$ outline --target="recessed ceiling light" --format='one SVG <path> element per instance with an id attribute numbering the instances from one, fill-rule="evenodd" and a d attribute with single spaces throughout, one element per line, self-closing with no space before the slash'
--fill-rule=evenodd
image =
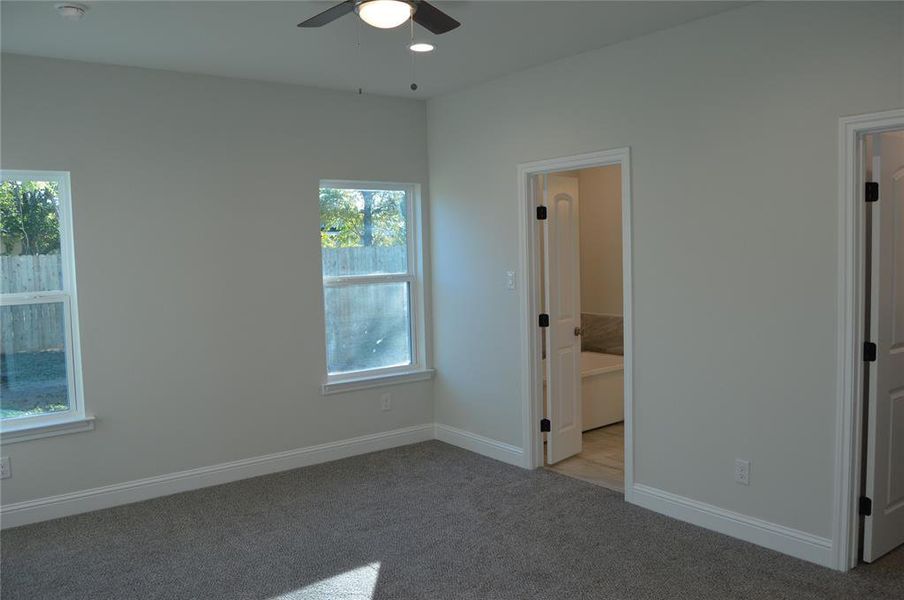
<path id="1" fill-rule="evenodd" d="M 355 9 L 362 20 L 375 28 L 388 29 L 397 27 L 410 19 L 414 12 L 414 6 L 408 2 L 400 0 L 366 0 L 357 4 Z"/>
<path id="2" fill-rule="evenodd" d="M 85 5 L 74 3 L 62 3 L 54 5 L 60 16 L 68 20 L 77 21 L 83 17 L 89 8 Z"/>
<path id="3" fill-rule="evenodd" d="M 435 45 L 431 43 L 427 42 L 412 42 L 408 47 L 410 51 L 420 53 L 424 53 L 431 52 L 435 49 Z"/>

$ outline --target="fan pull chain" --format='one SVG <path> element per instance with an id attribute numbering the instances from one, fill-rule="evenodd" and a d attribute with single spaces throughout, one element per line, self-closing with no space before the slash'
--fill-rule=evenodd
<path id="1" fill-rule="evenodd" d="M 357 59 L 359 75 L 359 83 L 362 78 L 362 68 L 363 64 L 361 56 L 361 24 L 359 19 L 356 25 L 356 47 Z M 363 87 L 359 86 L 358 91 L 358 95 L 363 95 Z"/>
<path id="2" fill-rule="evenodd" d="M 416 53 L 410 50 L 411 45 L 414 43 L 414 21 L 412 18 L 410 21 L 410 33 L 409 53 L 411 56 L 411 79 L 410 90 L 415 91 L 419 88 L 416 82 L 415 61 L 415 55 Z"/>

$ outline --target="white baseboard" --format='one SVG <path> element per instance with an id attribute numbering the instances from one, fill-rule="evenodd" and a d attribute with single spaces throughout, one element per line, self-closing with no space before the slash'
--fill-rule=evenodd
<path id="1" fill-rule="evenodd" d="M 0 507 L 0 527 L 7 528 L 111 507 L 239 480 L 331 461 L 352 456 L 430 440 L 434 438 L 434 425 L 431 423 L 384 432 L 220 464 L 86 490 L 11 504 Z"/>
<path id="2" fill-rule="evenodd" d="M 436 423 L 435 428 L 435 439 L 448 443 L 473 452 L 504 462 L 518 466 L 524 467 L 523 449 L 518 447 L 446 425 Z"/>
<path id="3" fill-rule="evenodd" d="M 298 449 L 65 494 L 0 506 L 0 527 L 7 528 L 111 507 L 316 464 L 395 447 L 436 439 L 509 464 L 524 466 L 524 453 L 521 448 L 446 425 L 438 424 L 426 424 Z M 836 568 L 831 540 L 680 496 L 641 484 L 635 484 L 627 497 L 630 502 L 653 511 L 827 567 Z"/>
<path id="4" fill-rule="evenodd" d="M 831 540 L 770 522 L 738 513 L 640 484 L 634 484 L 630 501 L 634 504 L 683 521 L 811 562 L 831 568 L 837 568 Z"/>

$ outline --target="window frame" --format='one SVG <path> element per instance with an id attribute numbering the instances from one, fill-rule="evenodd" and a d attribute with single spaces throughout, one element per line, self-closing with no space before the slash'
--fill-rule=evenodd
<path id="1" fill-rule="evenodd" d="M 324 188 L 391 191 L 403 191 L 407 194 L 406 232 L 407 272 L 396 274 L 326 276 L 323 272 L 323 248 L 321 243 L 321 303 L 324 313 L 323 328 L 324 368 L 322 392 L 328 394 L 402 382 L 426 379 L 432 376 L 433 371 L 428 366 L 426 331 L 421 195 L 421 184 L 378 181 L 344 180 L 326 179 L 319 182 L 318 193 Z M 330 374 L 327 354 L 326 303 L 326 288 L 348 287 L 354 285 L 387 283 L 407 283 L 409 296 L 409 327 L 411 363 L 406 365 L 376 368 L 335 374 Z"/>
<path id="2" fill-rule="evenodd" d="M 77 296 L 72 218 L 70 173 L 66 171 L 20 170 L 1 169 L 0 180 L 35 181 L 51 181 L 57 183 L 59 192 L 59 226 L 62 282 L 61 289 L 35 292 L 0 293 L 0 306 L 11 306 L 59 302 L 63 304 L 64 334 L 66 345 L 66 366 L 69 401 L 68 410 L 34 416 L 0 419 L 0 442 L 5 443 L 93 429 L 93 417 L 87 417 L 85 411 L 78 320 Z"/>

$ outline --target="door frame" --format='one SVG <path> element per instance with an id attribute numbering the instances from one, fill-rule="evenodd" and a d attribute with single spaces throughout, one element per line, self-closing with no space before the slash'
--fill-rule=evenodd
<path id="1" fill-rule="evenodd" d="M 522 438 L 524 449 L 524 466 L 531 469 L 543 466 L 542 435 L 539 430 L 542 408 L 541 334 L 537 325 L 540 258 L 538 254 L 536 228 L 536 202 L 531 193 L 530 178 L 534 175 L 613 165 L 621 165 L 623 276 L 625 450 L 625 499 L 630 502 L 633 486 L 634 433 L 633 428 L 633 329 L 632 212 L 630 147 L 607 150 L 525 163 L 517 165 L 517 176 L 519 228 L 519 268 L 525 279 L 520 291 L 521 345 Z"/>
<path id="2" fill-rule="evenodd" d="M 862 135 L 890 130 L 904 129 L 904 108 L 890 111 L 845 117 L 839 119 L 838 283 L 836 344 L 837 350 L 837 389 L 833 543 L 835 568 L 846 571 L 857 566 L 860 523 L 858 508 L 861 477 L 863 387 L 863 366 L 862 357 L 864 322 L 863 308 L 865 300 L 863 258 L 865 207 L 862 197 L 859 140 Z"/>

